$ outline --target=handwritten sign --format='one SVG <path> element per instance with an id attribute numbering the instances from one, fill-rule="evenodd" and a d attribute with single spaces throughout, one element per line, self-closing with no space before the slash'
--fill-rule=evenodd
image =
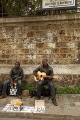
<path id="1" fill-rule="evenodd" d="M 45 111 L 44 100 L 35 100 L 35 108 L 37 113 L 45 113 Z"/>

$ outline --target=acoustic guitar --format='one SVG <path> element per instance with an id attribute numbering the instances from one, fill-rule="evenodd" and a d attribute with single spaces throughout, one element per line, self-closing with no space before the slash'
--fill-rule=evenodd
<path id="1" fill-rule="evenodd" d="M 37 74 L 36 78 L 34 75 L 34 80 L 36 81 L 40 81 L 41 79 L 41 81 L 45 79 L 43 78 L 49 78 L 50 76 L 47 76 L 45 72 L 42 72 L 38 71 Z M 56 78 L 56 79 L 60 77 L 57 76 L 51 76 L 51 79 L 52 78 Z"/>

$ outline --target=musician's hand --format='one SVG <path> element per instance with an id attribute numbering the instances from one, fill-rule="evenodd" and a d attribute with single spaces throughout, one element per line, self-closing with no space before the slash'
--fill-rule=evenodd
<path id="1" fill-rule="evenodd" d="M 39 81 L 37 79 L 37 76 L 34 76 L 35 81 Z"/>
<path id="2" fill-rule="evenodd" d="M 12 79 L 10 85 L 13 85 L 13 81 Z"/>
<path id="3" fill-rule="evenodd" d="M 17 82 L 18 81 L 18 77 L 14 79 L 14 82 Z"/>

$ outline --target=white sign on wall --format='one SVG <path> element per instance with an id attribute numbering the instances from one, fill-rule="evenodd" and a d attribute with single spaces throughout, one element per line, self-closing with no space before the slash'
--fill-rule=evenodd
<path id="1" fill-rule="evenodd" d="M 77 0 L 42 0 L 42 9 L 72 9 L 77 8 Z"/>

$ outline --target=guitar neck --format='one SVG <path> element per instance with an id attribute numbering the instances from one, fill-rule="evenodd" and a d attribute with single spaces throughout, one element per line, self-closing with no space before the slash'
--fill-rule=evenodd
<path id="1" fill-rule="evenodd" d="M 55 79 L 60 78 L 58 76 L 54 75 L 52 76 L 51 77 L 53 78 L 57 78 Z M 45 76 L 44 78 L 48 78 L 51 76 L 47 75 L 49 76 Z"/>
<path id="2" fill-rule="evenodd" d="M 43 78 L 49 78 L 50 76 L 48 75 L 47 75 Z M 53 79 L 53 76 L 51 76 L 52 77 Z"/>

